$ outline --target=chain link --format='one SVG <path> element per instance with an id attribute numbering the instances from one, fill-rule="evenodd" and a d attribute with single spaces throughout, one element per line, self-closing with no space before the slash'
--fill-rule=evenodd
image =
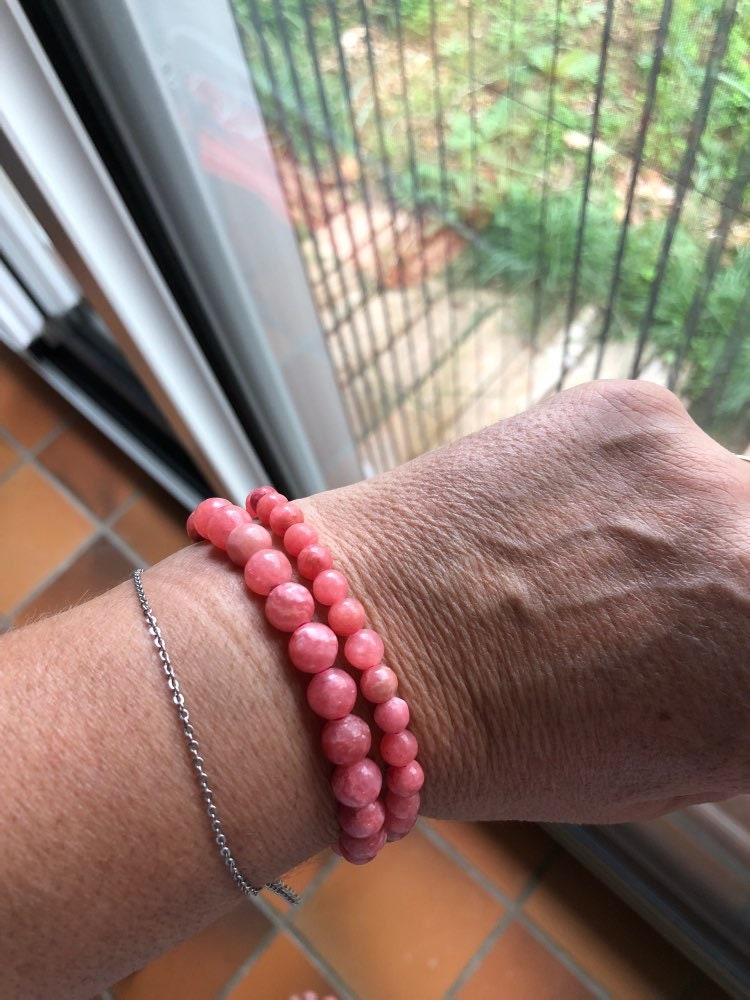
<path id="1" fill-rule="evenodd" d="M 146 597 L 142 582 L 143 569 L 135 569 L 132 574 L 136 592 L 166 676 L 167 680 L 187 744 L 192 766 L 196 774 L 199 786 L 219 853 L 235 884 L 246 896 L 255 897 L 260 890 L 249 885 L 239 870 L 228 846 L 209 783 L 199 745 L 180 687 L 165 646 L 161 631 Z M 286 882 L 277 880 L 266 884 L 265 888 L 269 889 L 290 903 L 299 903 L 299 896 Z"/>

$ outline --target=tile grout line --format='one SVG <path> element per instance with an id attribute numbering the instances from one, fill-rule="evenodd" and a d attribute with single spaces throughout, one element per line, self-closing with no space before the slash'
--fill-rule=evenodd
<path id="1" fill-rule="evenodd" d="M 238 985 L 247 974 L 265 949 L 267 945 L 264 939 L 240 965 L 217 994 L 215 1000 L 225 1000 Z M 290 917 L 295 908 L 289 906 L 286 910 L 280 911 L 269 903 L 265 897 L 259 895 L 253 904 L 270 920 L 276 931 L 271 937 L 275 939 L 279 933 L 284 933 L 289 927 L 291 922 Z M 335 867 L 338 859 L 334 856 L 327 861 L 311 882 L 306 892 L 311 894 L 315 892 Z M 303 948 L 303 952 L 308 959 L 307 950 Z"/>
<path id="2" fill-rule="evenodd" d="M 310 883 L 298 907 L 288 907 L 283 915 L 286 931 L 299 948 L 302 953 L 314 967 L 323 974 L 338 994 L 337 1000 L 357 1000 L 355 996 L 338 972 L 318 951 L 293 922 L 293 916 L 323 885 L 342 862 L 333 852 L 330 857 Z"/>
<path id="3" fill-rule="evenodd" d="M 321 868 L 314 877 L 305 891 L 305 895 L 300 898 L 300 903 L 295 906 L 287 905 L 286 909 L 282 911 L 276 911 L 283 920 L 286 927 L 291 925 L 293 916 L 322 885 L 338 866 L 339 860 L 337 856 L 331 852 L 331 857 L 323 864 Z"/>
<path id="4" fill-rule="evenodd" d="M 111 525 L 125 513 L 140 497 L 140 491 L 136 491 L 118 506 L 106 521 L 101 520 L 54 475 L 33 459 L 29 459 L 26 463 L 31 466 L 52 485 L 66 496 L 79 512 L 83 514 L 93 523 L 96 530 L 87 538 L 68 556 L 57 564 L 54 569 L 13 608 L 8 616 L 9 621 L 16 617 L 35 600 L 85 553 L 100 538 L 106 538 L 127 560 L 135 565 L 143 564 L 147 565 L 137 552 L 133 549 L 112 530 Z"/>
<path id="5" fill-rule="evenodd" d="M 481 965 L 489 952 L 503 935 L 515 918 L 515 914 L 512 909 L 508 909 L 494 928 L 490 931 L 460 972 L 446 992 L 443 1000 L 455 1000 L 459 992 Z"/>
<path id="6" fill-rule="evenodd" d="M 65 431 L 71 427 L 71 420 L 63 418 L 58 425 L 41 438 L 33 447 L 28 449 L 32 454 L 36 457 Z M 10 432 L 5 433 L 11 437 Z"/>
<path id="7" fill-rule="evenodd" d="M 272 922 L 270 926 L 263 935 L 261 939 L 242 961 L 237 969 L 227 980 L 214 995 L 214 1000 L 227 1000 L 234 990 L 239 984 L 246 973 L 260 958 L 278 938 L 283 931 L 279 926 Z M 267 917 L 269 915 L 265 912 L 265 908 L 256 901 L 251 904 Z"/>
<path id="8" fill-rule="evenodd" d="M 611 993 L 601 984 L 568 953 L 564 948 L 555 941 L 522 910 L 517 917 L 519 923 L 530 933 L 552 954 L 572 973 L 597 997 L 601 1000 L 611 1000 Z"/>
<path id="9" fill-rule="evenodd" d="M 66 430 L 70 425 L 68 421 L 64 420 L 41 438 L 31 447 L 24 446 L 7 428 L 0 426 L 0 440 L 4 440 L 16 453 L 16 460 L 0 474 L 0 485 L 4 484 L 11 476 L 18 472 L 20 466 L 37 458 L 40 452 L 42 451 Z"/>
<path id="10" fill-rule="evenodd" d="M 129 560 L 146 565 L 151 565 L 144 558 L 113 530 L 114 523 L 121 518 L 134 503 L 145 495 L 144 490 L 136 486 L 128 497 L 106 518 L 100 518 L 54 473 L 39 460 L 38 453 L 60 434 L 68 425 L 64 424 L 50 433 L 33 449 L 28 448 L 19 442 L 4 428 L 0 427 L 0 434 L 19 451 L 24 462 L 30 465 L 49 482 L 62 492 L 75 508 L 95 524 L 101 533 L 121 551 Z"/>
<path id="11" fill-rule="evenodd" d="M 527 879 L 516 897 L 510 904 L 495 928 L 491 931 L 460 972 L 447 992 L 445 1000 L 454 1000 L 460 990 L 477 970 L 493 946 L 502 936 L 512 922 L 517 919 L 523 905 L 558 853 L 554 844 Z"/>
<path id="12" fill-rule="evenodd" d="M 280 934 L 287 934 L 297 946 L 306 959 L 327 979 L 330 985 L 337 993 L 337 1000 L 357 1000 L 355 996 L 339 974 L 289 920 L 289 915 L 292 911 L 280 912 L 262 897 L 258 897 L 255 904 L 273 924 L 277 932 L 270 936 L 274 939 Z M 216 996 L 215 1000 L 229 1000 L 231 993 L 248 973 L 270 942 L 255 949 L 252 955 L 248 957 Z M 338 858 L 331 858 L 311 884 L 310 889 L 317 888 L 337 865 Z"/>
<path id="13" fill-rule="evenodd" d="M 66 419 L 62 419 L 58 424 L 40 438 L 31 446 L 24 445 L 18 438 L 5 427 L 0 424 L 0 438 L 2 438 L 18 452 L 24 452 L 35 457 L 67 429 L 70 427 L 70 422 Z"/>
<path id="14" fill-rule="evenodd" d="M 30 466 L 51 485 L 65 496 L 71 505 L 91 522 L 97 530 L 93 537 L 91 536 L 68 557 L 60 562 L 48 576 L 13 608 L 8 618 L 14 618 L 67 569 L 94 543 L 97 535 L 106 538 L 132 565 L 148 567 L 151 563 L 118 535 L 113 525 L 140 499 L 144 496 L 143 490 L 135 487 L 130 495 L 105 519 L 99 517 L 54 473 L 43 465 L 33 451 L 16 442 L 4 428 L 0 428 L 0 435 L 10 439 L 17 445 L 24 463 Z"/>
<path id="15" fill-rule="evenodd" d="M 441 836 L 424 818 L 420 817 L 418 824 L 419 830 L 430 842 L 455 863 L 474 881 L 505 908 L 512 909 L 516 902 L 501 889 L 491 883 L 487 877 L 477 868 L 456 848 Z"/>
<path id="16" fill-rule="evenodd" d="M 446 1000 L 454 1000 L 460 990 L 477 970 L 493 946 L 502 936 L 512 922 L 517 919 L 523 905 L 554 859 L 557 855 L 557 850 L 554 844 L 533 872 L 529 876 L 516 897 L 510 904 L 495 928 L 491 930 L 456 978 L 446 994 Z"/>
<path id="17" fill-rule="evenodd" d="M 602 1000 L 607 1000 L 609 993 L 563 949 L 528 917 L 523 910 L 524 904 L 549 867 L 563 851 L 559 844 L 554 844 L 531 875 L 515 899 L 511 899 L 494 885 L 475 866 L 428 824 L 420 820 L 420 828 L 430 841 L 452 860 L 481 887 L 505 907 L 513 917 L 535 936 L 578 980 Z M 471 973 L 477 970 L 478 964 L 465 976 L 466 966 L 451 986 L 448 996 L 453 996 L 455 990 L 463 986 Z M 501 935 L 497 925 L 489 935 L 497 934 L 497 940 Z M 507 914 L 503 914 L 500 923 L 504 922 Z M 479 949 L 484 949 L 484 941 Z"/>
<path id="18" fill-rule="evenodd" d="M 338 971 L 324 958 L 304 935 L 292 923 L 286 929 L 289 935 L 313 966 L 325 976 L 337 995 L 337 1000 L 357 1000 L 356 996 L 341 977 Z"/>

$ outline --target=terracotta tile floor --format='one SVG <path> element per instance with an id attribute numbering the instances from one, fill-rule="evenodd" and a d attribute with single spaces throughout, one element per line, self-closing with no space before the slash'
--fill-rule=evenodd
<path id="1" fill-rule="evenodd" d="M 446 997 L 462 1000 L 577 1000 L 588 997 L 716 999 L 723 995 L 626 906 L 534 826 L 514 823 L 486 826 L 430 821 L 368 868 L 354 869 L 325 852 L 290 877 L 304 893 L 304 903 L 292 913 L 276 898 L 240 904 L 234 912 L 107 991 L 107 1000 L 250 1000 L 281 1000 L 307 989 L 366 1000 L 429 1000 Z M 183 544 L 183 511 L 7 352 L 0 353 L 0 564 L 15 570 L 0 577 L 0 627 L 18 625 L 96 594 L 123 580 L 134 565 L 159 559 Z"/>

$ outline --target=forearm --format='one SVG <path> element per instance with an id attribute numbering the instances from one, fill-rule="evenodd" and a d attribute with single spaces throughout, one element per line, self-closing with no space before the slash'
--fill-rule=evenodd
<path id="1" fill-rule="evenodd" d="M 750 708 L 748 470 L 696 428 L 673 396 L 643 384 L 599 383 L 562 394 L 545 405 L 366 482 L 299 502 L 385 642 L 386 660 L 397 672 L 425 773 L 422 812 L 439 817 L 614 823 L 652 816 L 681 804 L 747 792 L 750 779 Z M 160 664 L 130 581 L 106 597 L 5 638 L 0 648 L 0 722 L 4 736 L 0 935 L 5 982 L 25 997 L 94 992 L 228 909 L 239 897 L 219 859 Z M 144 575 L 144 584 L 184 691 L 229 842 L 241 871 L 256 886 L 276 877 L 335 839 L 335 807 L 316 725 L 305 703 L 304 680 L 289 666 L 285 638 L 266 625 L 261 601 L 247 595 L 241 572 L 207 543 L 184 550 Z"/>
<path id="2" fill-rule="evenodd" d="M 160 663 L 130 580 L 110 593 L 56 617 L 4 636 L 0 649 L 0 724 L 4 737 L 0 928 L 0 961 L 6 989 L 18 996 L 91 995 L 238 903 L 240 897 L 219 858 Z M 254 886 L 275 878 L 335 839 L 335 818 L 327 773 L 300 680 L 289 667 L 284 640 L 265 623 L 261 602 L 249 597 L 239 572 L 207 545 L 190 546 L 144 574 L 144 585 L 182 687 L 229 843 L 240 869 Z"/>
<path id="3" fill-rule="evenodd" d="M 133 970 L 237 904 L 241 898 L 218 854 L 165 675 L 130 579 L 106 595 L 3 637 L 0 643 L 0 725 L 5 735 L 6 765 L 0 778 L 2 798 L 0 880 L 0 963 L 12 996 L 87 996 Z M 305 702 L 305 678 L 292 668 L 287 652 L 288 636 L 271 629 L 263 613 L 264 601 L 248 593 L 240 570 L 210 544 L 192 544 L 143 574 L 144 589 L 157 620 L 189 710 L 229 846 L 242 874 L 254 887 L 273 880 L 333 842 L 337 834 L 336 805 L 330 787 L 330 769 L 320 749 L 320 725 Z M 411 723 L 429 779 L 423 791 L 423 810 L 432 815 L 465 815 L 486 738 L 473 713 L 486 692 L 479 663 L 468 681 L 453 669 L 453 656 L 435 657 L 426 638 L 440 642 L 440 617 L 426 615 L 425 598 L 416 584 L 423 575 L 436 587 L 434 612 L 440 608 L 438 593 L 450 586 L 450 569 L 427 561 L 417 536 L 382 506 L 388 495 L 387 481 L 372 490 L 360 485 L 299 502 L 367 609 L 369 623 L 380 631 L 413 715 Z M 445 620 L 445 642 L 450 644 L 451 623 Z"/>

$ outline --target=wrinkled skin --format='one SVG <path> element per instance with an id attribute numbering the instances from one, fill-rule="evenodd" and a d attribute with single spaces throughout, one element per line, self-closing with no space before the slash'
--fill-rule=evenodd
<path id="1" fill-rule="evenodd" d="M 651 817 L 689 803 L 719 799 L 750 790 L 750 469 L 702 432 L 671 393 L 645 382 L 598 382 L 566 392 L 524 414 L 481 431 L 370 481 L 304 500 L 386 641 L 387 657 L 402 678 L 428 779 L 424 796 L 426 813 L 468 818 L 611 822 Z"/>

